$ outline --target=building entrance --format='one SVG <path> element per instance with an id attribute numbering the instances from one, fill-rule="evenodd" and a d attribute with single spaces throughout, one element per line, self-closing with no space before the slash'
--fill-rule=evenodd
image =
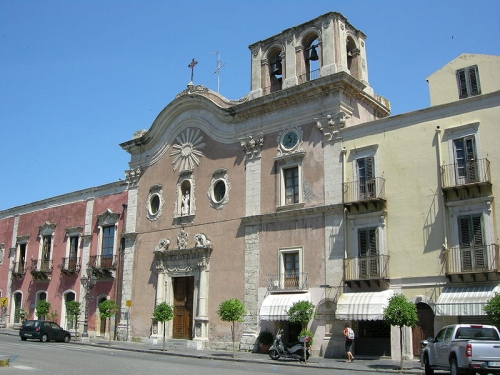
<path id="1" fill-rule="evenodd" d="M 174 298 L 173 339 L 192 339 L 193 313 L 194 277 L 178 277 L 173 278 Z"/>

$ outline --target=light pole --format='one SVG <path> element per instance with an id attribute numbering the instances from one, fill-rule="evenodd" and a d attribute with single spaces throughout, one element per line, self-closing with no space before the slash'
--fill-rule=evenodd
<path id="1" fill-rule="evenodd" d="M 94 286 L 96 281 L 94 276 L 92 267 L 88 266 L 86 270 L 86 275 L 81 275 L 81 283 L 85 291 L 85 301 L 84 324 L 84 329 L 82 334 L 82 338 L 88 338 L 88 329 L 89 307 L 89 301 L 91 300 L 90 291 Z"/>

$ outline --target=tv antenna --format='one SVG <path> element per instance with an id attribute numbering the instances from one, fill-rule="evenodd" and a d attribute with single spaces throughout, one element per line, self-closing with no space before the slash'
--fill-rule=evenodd
<path id="1" fill-rule="evenodd" d="M 216 54 L 217 56 L 217 62 L 216 69 L 213 74 L 217 74 L 217 92 L 220 93 L 220 72 L 221 68 L 225 65 L 225 63 L 221 63 L 220 58 L 220 54 L 217 50 L 217 52 L 211 52 L 212 54 Z"/>

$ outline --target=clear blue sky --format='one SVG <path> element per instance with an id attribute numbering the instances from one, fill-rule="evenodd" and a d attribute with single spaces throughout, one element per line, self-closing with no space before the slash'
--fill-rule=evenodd
<path id="1" fill-rule="evenodd" d="M 149 128 L 157 115 L 190 81 L 189 63 L 193 57 L 198 61 L 193 82 L 217 91 L 216 58 L 214 52 L 218 51 L 223 65 L 220 76 L 220 93 L 230 99 L 239 99 L 250 91 L 250 52 L 247 46 L 331 11 L 341 12 L 352 25 L 367 34 L 367 60 L 370 83 L 376 93 L 390 99 L 394 115 L 430 106 L 426 77 L 462 53 L 472 53 L 500 55 L 500 1 L 439 1 L 273 0 L 233 1 L 211 0 L 174 1 L 170 0 L 83 0 L 79 1 L 57 0 L 0 0 L 0 128 L 1 132 L 0 175 L 0 210 L 123 179 L 129 160 L 128 154 L 119 147 L 119 143 L 130 140 L 135 131 Z"/>

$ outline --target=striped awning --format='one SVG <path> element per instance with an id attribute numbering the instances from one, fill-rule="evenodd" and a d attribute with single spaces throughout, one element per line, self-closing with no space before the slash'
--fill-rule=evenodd
<path id="1" fill-rule="evenodd" d="M 498 286 L 481 286 L 477 287 L 445 287 L 437 300 L 435 308 L 435 316 L 455 316 L 486 315 L 483 308 L 490 299 L 496 295 L 500 290 Z"/>
<path id="2" fill-rule="evenodd" d="M 363 292 L 343 293 L 338 300 L 336 314 L 336 318 L 340 320 L 382 320 L 384 310 L 388 305 L 389 300 L 394 294 L 394 290 L 384 290 L 386 291 L 374 292 Z"/>
<path id="3" fill-rule="evenodd" d="M 261 320 L 276 321 L 284 320 L 288 320 L 288 316 L 286 313 L 294 303 L 301 301 L 307 301 L 312 302 L 310 293 L 292 293 L 288 294 L 271 294 L 266 296 L 261 306 L 259 316 Z"/>

